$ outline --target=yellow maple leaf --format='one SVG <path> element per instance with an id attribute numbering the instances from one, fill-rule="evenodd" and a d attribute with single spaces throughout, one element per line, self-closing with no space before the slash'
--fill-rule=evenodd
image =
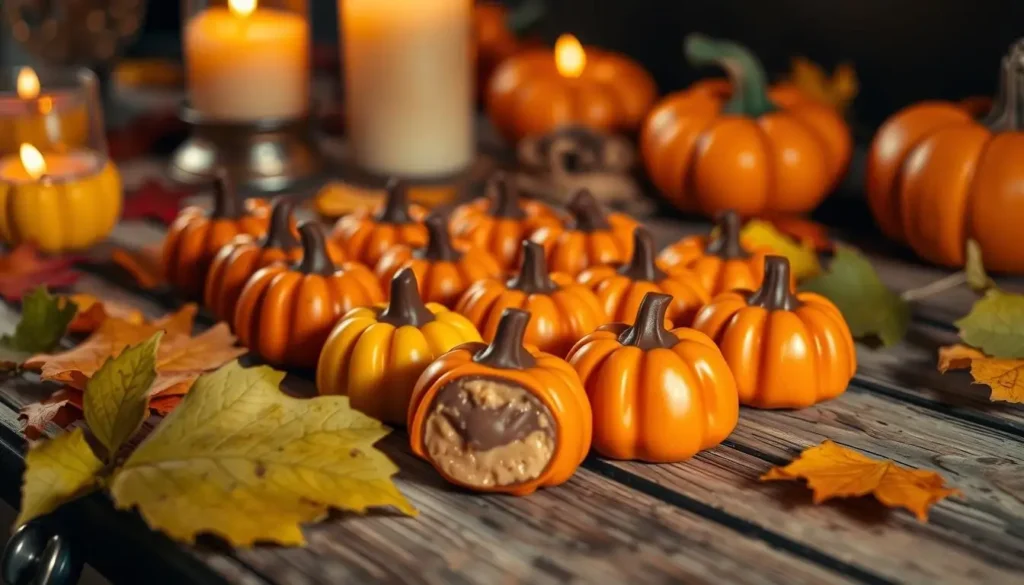
<path id="1" fill-rule="evenodd" d="M 751 220 L 744 225 L 740 237 L 744 245 L 750 249 L 761 249 L 770 250 L 770 253 L 785 256 L 789 260 L 792 273 L 797 280 L 803 280 L 820 274 L 822 270 L 818 257 L 813 245 L 808 242 L 799 242 L 783 234 L 769 222 L 761 220 Z"/>
<path id="2" fill-rule="evenodd" d="M 372 445 L 390 432 L 382 424 L 350 408 L 347 397 L 329 395 L 305 400 L 289 397 L 278 389 L 285 374 L 265 366 L 243 369 L 236 361 L 200 378 L 178 406 L 132 454 L 110 482 L 111 495 L 119 509 L 136 508 L 149 525 L 177 539 L 192 543 L 199 533 L 215 533 L 236 546 L 248 546 L 260 540 L 292 545 L 305 543 L 299 524 L 320 519 L 332 508 L 361 512 L 371 507 L 392 506 L 409 515 L 416 512 L 390 480 L 398 468 Z"/>
<path id="3" fill-rule="evenodd" d="M 940 347 L 938 351 L 938 369 L 940 373 L 945 373 L 950 370 L 960 370 L 970 368 L 972 361 L 976 359 L 982 359 L 986 357 L 984 353 L 972 347 L 961 344 L 956 345 Z"/>
<path id="4" fill-rule="evenodd" d="M 959 344 L 939 348 L 939 357 L 938 370 L 943 373 L 952 370 L 969 369 L 975 384 L 984 384 L 991 388 L 990 400 L 1014 403 L 1024 403 L 1024 359 L 998 358 L 990 357 L 978 350 L 969 346 Z"/>
<path id="5" fill-rule="evenodd" d="M 25 458 L 25 469 L 22 488 L 22 505 L 15 526 L 21 526 L 36 518 L 50 513 L 61 505 L 90 491 L 99 485 L 97 476 L 104 464 L 98 459 L 86 441 L 82 429 L 77 428 L 53 439 L 34 444 L 29 450 Z"/>
<path id="6" fill-rule="evenodd" d="M 115 358 L 109 358 L 88 381 L 83 397 L 83 408 L 86 421 L 93 434 L 107 450 L 108 461 L 113 458 L 119 450 L 141 426 L 148 414 L 149 392 L 156 377 L 156 361 L 157 347 L 164 332 L 159 331 L 143 344 L 127 348 Z"/>
<path id="7" fill-rule="evenodd" d="M 826 439 L 822 444 L 806 449 L 796 460 L 785 466 L 773 468 L 761 476 L 761 481 L 805 479 L 812 490 L 814 503 L 819 504 L 831 498 L 871 495 L 888 507 L 903 507 L 914 513 L 921 522 L 926 521 L 929 507 L 944 498 L 960 494 L 957 490 L 945 487 L 943 478 L 935 472 L 903 468 L 890 461 L 873 459 Z"/>

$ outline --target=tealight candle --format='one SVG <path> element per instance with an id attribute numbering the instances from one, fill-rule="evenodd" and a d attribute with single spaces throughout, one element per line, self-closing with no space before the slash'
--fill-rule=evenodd
<path id="1" fill-rule="evenodd" d="M 309 106 L 310 35 L 304 0 L 228 0 L 227 5 L 206 7 L 202 0 L 193 0 L 196 10 L 186 25 L 183 38 L 189 103 L 191 107 L 207 119 L 220 121 L 241 122 L 265 119 L 292 119 L 305 116 Z"/>
<path id="2" fill-rule="evenodd" d="M 73 148 L 82 145 L 86 138 L 87 130 L 87 117 L 85 103 L 73 92 L 67 89 L 44 87 L 36 71 L 30 67 L 20 67 L 10 73 L 0 85 L 0 154 L 15 152 L 21 143 L 28 142 L 55 148 Z"/>

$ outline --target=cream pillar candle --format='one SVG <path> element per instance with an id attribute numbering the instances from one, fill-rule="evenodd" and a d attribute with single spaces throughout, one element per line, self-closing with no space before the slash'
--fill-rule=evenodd
<path id="1" fill-rule="evenodd" d="M 347 126 L 355 160 L 363 168 L 376 174 L 412 177 L 427 177 L 451 174 L 469 166 L 474 156 L 472 57 L 471 36 L 472 0 L 339 0 L 340 28 L 342 35 Z"/>
<path id="2" fill-rule="evenodd" d="M 190 105 L 205 117 L 222 121 L 249 121 L 271 118 L 297 118 L 306 114 L 309 104 L 309 27 L 305 14 L 258 6 L 256 0 L 229 0 L 227 7 L 210 7 L 196 14 L 186 24 L 184 47 Z"/>

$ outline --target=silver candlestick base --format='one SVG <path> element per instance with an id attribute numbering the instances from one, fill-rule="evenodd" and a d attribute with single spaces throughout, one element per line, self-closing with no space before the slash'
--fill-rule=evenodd
<path id="1" fill-rule="evenodd" d="M 181 110 L 180 118 L 191 126 L 191 135 L 172 155 L 168 171 L 171 180 L 188 185 L 209 183 L 220 168 L 224 168 L 238 186 L 257 191 L 270 193 L 283 191 L 317 174 L 322 167 L 322 156 L 312 134 L 311 121 L 307 118 L 288 120 L 261 120 L 253 122 L 228 122 L 205 119 L 200 113 L 186 105 Z"/>

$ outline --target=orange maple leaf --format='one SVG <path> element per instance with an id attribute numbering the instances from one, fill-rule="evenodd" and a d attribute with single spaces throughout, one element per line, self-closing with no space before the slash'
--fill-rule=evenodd
<path id="1" fill-rule="evenodd" d="M 77 306 L 77 313 L 68 327 L 68 331 L 72 333 L 92 333 L 109 318 L 116 318 L 134 324 L 142 324 L 145 320 L 141 311 L 130 306 L 113 301 L 99 299 L 91 294 L 75 294 L 65 297 Z"/>
<path id="2" fill-rule="evenodd" d="M 160 245 L 146 247 L 138 251 L 132 251 L 121 248 L 113 249 L 111 256 L 111 260 L 129 274 L 141 288 L 148 290 L 158 288 L 165 283 L 161 265 L 161 252 Z"/>
<path id="3" fill-rule="evenodd" d="M 942 373 L 952 370 L 969 369 L 975 384 L 984 384 L 991 388 L 990 400 L 1014 403 L 1024 403 L 1024 359 L 993 358 L 976 349 L 965 345 L 960 344 L 939 348 L 939 358 L 938 369 Z"/>
<path id="4" fill-rule="evenodd" d="M 760 477 L 761 481 L 805 479 L 812 490 L 814 503 L 819 504 L 831 498 L 861 496 L 873 494 L 877 500 L 889 507 L 903 507 L 914 513 L 921 522 L 927 521 L 928 507 L 947 497 L 961 494 L 958 490 L 946 487 L 943 478 L 935 472 L 907 469 L 887 460 L 876 460 L 826 439 L 822 444 L 807 449 L 795 460 L 786 466 L 773 468 Z"/>

